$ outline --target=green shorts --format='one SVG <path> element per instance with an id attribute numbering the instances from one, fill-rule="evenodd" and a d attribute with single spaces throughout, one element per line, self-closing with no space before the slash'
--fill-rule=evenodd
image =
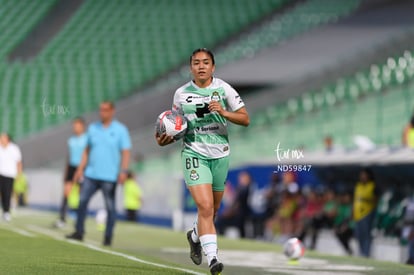
<path id="1" fill-rule="evenodd" d="M 190 150 L 182 150 L 182 165 L 185 181 L 188 186 L 192 186 L 200 184 L 212 184 L 213 191 L 224 191 L 225 187 L 225 183 L 227 176 L 229 165 L 229 158 L 228 156 L 216 159 L 208 159 Z"/>

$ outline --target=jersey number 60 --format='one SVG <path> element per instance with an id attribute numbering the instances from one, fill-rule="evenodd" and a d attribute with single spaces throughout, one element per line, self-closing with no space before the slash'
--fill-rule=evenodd
<path id="1" fill-rule="evenodd" d="M 189 158 L 188 156 L 185 161 L 186 165 L 186 169 L 191 169 L 191 167 L 196 168 L 200 167 L 199 166 L 199 159 L 195 157 Z"/>

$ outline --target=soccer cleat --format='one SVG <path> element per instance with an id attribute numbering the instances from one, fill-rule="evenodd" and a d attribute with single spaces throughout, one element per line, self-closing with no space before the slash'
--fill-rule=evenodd
<path id="1" fill-rule="evenodd" d="M 3 217 L 4 221 L 9 222 L 11 221 L 11 216 L 9 212 L 5 212 L 3 215 Z"/>
<path id="2" fill-rule="evenodd" d="M 75 232 L 69 235 L 66 235 L 66 238 L 69 239 L 74 240 L 83 241 L 83 235 L 77 232 Z"/>
<path id="3" fill-rule="evenodd" d="M 211 275 L 220 275 L 224 268 L 224 265 L 215 258 L 211 261 L 211 262 L 209 266 Z"/>
<path id="4" fill-rule="evenodd" d="M 62 228 L 66 226 L 66 223 L 65 222 L 61 220 L 57 220 L 54 224 L 53 226 L 56 228 Z"/>
<path id="5" fill-rule="evenodd" d="M 112 240 L 110 237 L 105 237 L 104 239 L 103 246 L 111 246 Z"/>
<path id="6" fill-rule="evenodd" d="M 187 233 L 187 239 L 190 246 L 190 257 L 192 260 L 194 264 L 199 265 L 202 263 L 202 255 L 201 250 L 202 250 L 200 242 L 199 243 L 195 243 L 192 239 L 191 235 L 192 235 L 193 230 L 189 230 Z"/>

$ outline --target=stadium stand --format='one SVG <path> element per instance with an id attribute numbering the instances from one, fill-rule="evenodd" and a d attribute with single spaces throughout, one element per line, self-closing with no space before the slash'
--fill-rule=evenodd
<path id="1" fill-rule="evenodd" d="M 321 149 L 323 145 L 322 141 L 325 135 L 332 135 L 337 142 L 345 147 L 350 148 L 354 145 L 352 139 L 353 135 L 363 135 L 369 137 L 375 144 L 396 145 L 401 144 L 401 131 L 411 115 L 414 97 L 412 97 L 414 61 L 412 52 L 406 51 L 401 55 L 387 58 L 384 63 L 371 65 L 369 69 L 357 72 L 353 75 L 346 78 L 342 78 L 315 91 L 309 91 L 300 96 L 268 108 L 252 115 L 252 128 L 238 130 L 241 137 L 252 137 L 251 150 L 256 151 L 269 146 L 269 135 L 272 140 L 278 140 L 290 148 L 305 146 L 308 149 Z M 265 142 L 257 144 L 254 140 L 259 132 Z M 235 127 L 233 131 L 237 132 Z"/>
<path id="2" fill-rule="evenodd" d="M 255 3 L 247 0 L 239 1 L 201 1 L 197 2 L 186 0 L 170 2 L 126 1 L 121 2 L 89 0 L 84 2 L 72 18 L 42 51 L 27 64 L 17 61 L 10 64 L 4 61 L 0 66 L 2 85 L 2 96 L 9 99 L 2 101 L 3 106 L 19 106 L 19 108 L 2 108 L 2 127 L 13 133 L 16 138 L 20 138 L 30 133 L 66 120 L 71 116 L 46 116 L 44 107 L 62 107 L 74 115 L 94 110 L 98 102 L 104 99 L 116 100 L 132 93 L 135 89 L 173 69 L 187 61 L 188 53 L 201 45 L 212 47 L 218 43 L 282 6 L 287 0 L 272 0 Z M 4 59 L 11 50 L 44 15 L 55 1 L 46 1 L 39 3 L 22 1 L 17 4 L 6 1 L 0 21 L 0 25 L 7 25 L 7 34 L 2 36 L 3 44 L 1 55 Z M 196 6 L 206 12 L 196 13 L 191 10 Z M 13 20 L 18 13 L 20 20 Z M 30 113 L 23 110 L 31 109 Z"/>
<path id="3" fill-rule="evenodd" d="M 228 62 L 243 57 L 250 56 L 256 52 L 271 45 L 274 45 L 299 34 L 307 31 L 322 24 L 335 22 L 354 11 L 361 4 L 361 0 L 341 1 L 312 0 L 299 4 L 280 16 L 276 15 L 265 23 L 257 30 L 253 33 L 249 33 L 247 37 L 243 36 L 222 51 L 217 56 L 218 64 Z"/>

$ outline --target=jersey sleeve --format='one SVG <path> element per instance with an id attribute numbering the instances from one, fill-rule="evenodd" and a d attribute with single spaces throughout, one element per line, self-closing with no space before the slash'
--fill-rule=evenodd
<path id="1" fill-rule="evenodd" d="M 243 101 L 238 93 L 234 88 L 229 85 L 225 87 L 225 88 L 227 103 L 227 104 L 231 111 L 236 111 L 245 106 L 244 102 Z"/>
<path id="2" fill-rule="evenodd" d="M 16 159 L 19 163 L 22 159 L 22 156 L 20 148 L 16 145 L 15 147 L 16 149 Z"/>
<path id="3" fill-rule="evenodd" d="M 86 147 L 89 147 L 90 148 L 92 144 L 92 131 L 93 131 L 92 129 L 93 125 L 90 125 L 87 130 L 86 135 Z"/>
<path id="4" fill-rule="evenodd" d="M 120 148 L 122 150 L 127 150 L 131 149 L 132 146 L 130 137 L 128 129 L 125 126 L 120 129 L 122 129 L 121 131 Z"/>

